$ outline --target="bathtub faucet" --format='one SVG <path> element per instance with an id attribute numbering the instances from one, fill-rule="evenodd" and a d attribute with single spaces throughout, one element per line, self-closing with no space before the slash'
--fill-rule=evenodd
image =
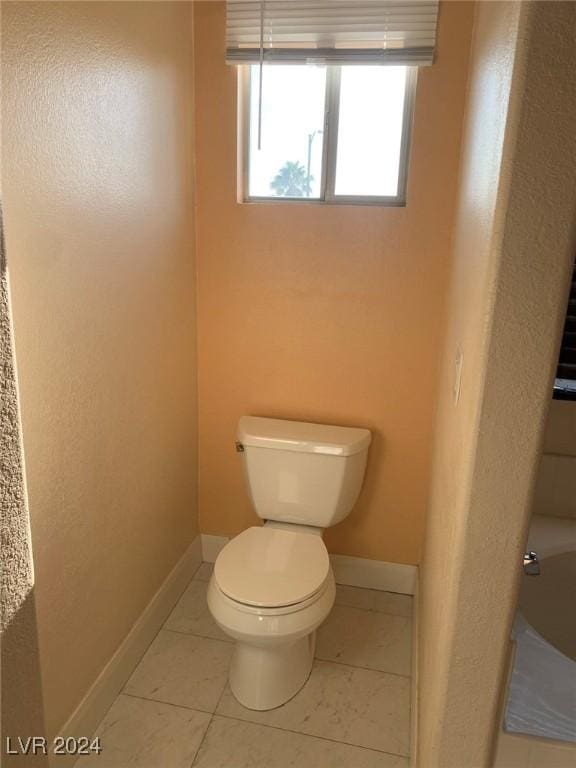
<path id="1" fill-rule="evenodd" d="M 532 551 L 529 551 L 524 554 L 523 561 L 523 569 L 525 574 L 531 576 L 535 576 L 540 575 L 540 566 L 539 559 L 536 552 Z"/>

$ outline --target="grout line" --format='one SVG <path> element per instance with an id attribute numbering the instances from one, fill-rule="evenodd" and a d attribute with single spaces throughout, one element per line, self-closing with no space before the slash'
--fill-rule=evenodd
<path id="1" fill-rule="evenodd" d="M 412 676 L 411 674 L 407 675 L 403 674 L 375 668 L 353 664 L 315 656 L 314 659 L 321 662 L 326 663 L 335 664 L 341 666 L 349 667 L 355 669 L 360 669 L 371 672 L 375 672 L 410 680 Z"/>
<path id="2" fill-rule="evenodd" d="M 221 637 L 210 637 L 210 635 L 201 635 L 196 632 L 185 632 L 181 629 L 171 629 L 168 627 L 161 627 L 166 632 L 172 632 L 176 635 L 186 635 L 189 637 L 200 637 L 204 640 L 215 640 L 219 643 L 226 643 L 229 645 L 235 642 L 233 639 L 225 640 Z"/>
<path id="3" fill-rule="evenodd" d="M 371 750 L 378 753 L 387 754 L 397 757 L 409 758 L 409 755 L 387 751 L 373 747 L 368 747 L 347 741 L 343 741 L 329 737 L 306 733 L 283 727 L 227 715 L 218 711 L 220 704 L 228 686 L 228 682 L 226 682 L 216 703 L 214 711 L 210 711 L 182 704 L 177 704 L 161 699 L 156 699 L 123 691 L 118 695 L 124 695 L 133 698 L 163 704 L 180 709 L 202 713 L 210 716 L 209 722 L 190 767 L 193 768 L 209 730 L 216 716 L 231 720 L 250 723 L 254 725 L 278 730 L 327 741 L 337 744 L 343 744 L 358 748 Z M 406 676 L 374 670 L 363 667 L 357 667 L 339 662 L 333 662 L 315 658 L 315 662 L 330 663 L 353 668 L 367 669 L 367 671 L 379 672 L 407 679 Z"/>
<path id="4" fill-rule="evenodd" d="M 193 767 L 199 755 L 201 748 L 205 740 L 209 730 L 214 720 L 215 715 L 218 708 L 228 685 L 228 676 L 225 683 L 222 689 L 214 710 L 202 739 L 199 745 L 190 768 L 194 768 Z"/>
<path id="5" fill-rule="evenodd" d="M 136 695 L 128 693 L 122 693 L 118 695 L 124 695 L 132 698 L 155 703 L 160 703 L 177 709 L 200 713 L 209 715 L 209 719 L 203 735 L 190 764 L 190 768 L 195 764 L 200 751 L 214 718 L 214 712 L 210 712 L 197 708 L 195 708 L 180 704 L 175 704 L 171 702 Z M 218 706 L 226 686 L 225 685 L 216 706 Z"/>
<path id="6" fill-rule="evenodd" d="M 337 744 L 341 744 L 399 757 L 406 758 L 410 756 L 401 753 L 397 753 L 373 747 L 368 747 L 347 741 L 343 741 L 325 736 L 321 736 L 267 723 L 264 723 L 235 716 L 227 715 L 217 710 L 229 684 L 226 684 L 221 693 L 214 712 L 207 711 L 202 709 L 181 704 L 176 704 L 160 699 L 154 699 L 140 695 L 125 693 L 118 694 L 134 698 L 155 703 L 159 703 L 179 709 L 210 715 L 208 726 L 194 758 L 193 765 L 197 757 L 203 742 L 215 717 L 221 717 L 225 719 L 254 725 L 326 741 Z"/>
<path id="7" fill-rule="evenodd" d="M 120 694 L 132 698 L 155 703 L 159 703 L 178 709 L 210 715 L 205 731 L 197 748 L 191 763 L 190 764 L 190 768 L 194 765 L 212 722 L 214 717 L 214 713 L 197 708 L 190 707 L 185 705 L 177 704 L 161 700 L 126 693 L 124 694 Z M 224 688 L 217 703 L 218 704 L 226 686 Z"/>
<path id="8" fill-rule="evenodd" d="M 118 695 L 128 696 L 128 697 L 156 703 L 159 703 L 173 707 L 190 711 L 194 711 L 200 713 L 210 715 L 212 716 L 214 713 L 207 710 L 200 709 L 199 707 L 192 707 L 187 705 L 181 704 L 177 704 L 161 699 L 155 699 L 148 697 L 140 695 L 133 694 L 125 692 L 120 692 L 122 693 Z"/>
<path id="9" fill-rule="evenodd" d="M 409 615 L 394 613 L 377 609 L 367 608 L 362 608 L 358 606 L 355 606 L 344 603 L 335 602 L 333 608 L 344 608 L 371 614 L 382 615 L 403 619 L 411 622 L 413 619 L 412 613 Z M 364 588 L 356 588 L 360 590 Z"/>
<path id="10" fill-rule="evenodd" d="M 162 704 L 180 709 L 202 713 L 210 716 L 207 726 L 191 763 L 190 768 L 195 765 L 203 744 L 216 716 L 235 721 L 249 723 L 253 725 L 282 731 L 310 738 L 318 739 L 337 744 L 346 745 L 396 757 L 406 758 L 410 756 L 392 752 L 372 747 L 367 747 L 349 742 L 316 735 L 268 724 L 226 715 L 217 711 L 228 686 L 227 681 L 220 694 L 214 710 L 212 712 L 198 708 L 130 693 L 125 690 L 128 680 L 113 701 L 111 707 L 121 695 L 129 697 Z M 410 680 L 411 676 L 338 661 L 330 659 L 325 659 L 315 656 L 314 661 L 389 675 Z M 204 639 L 210 641 L 220 642 L 229 645 L 233 643 L 232 639 L 221 639 L 193 633 L 170 629 L 162 625 L 144 653 L 140 661 L 144 658 L 149 648 L 162 631 Z M 370 613 L 384 614 L 412 620 L 412 616 L 408 617 L 354 606 L 339 606 Z M 192 581 L 207 583 L 195 577 L 203 563 L 201 563 L 196 570 L 184 589 L 184 592 Z M 99 728 L 109 710 L 107 711 L 96 728 Z M 359 586 L 354 589 L 364 589 Z"/>
<path id="11" fill-rule="evenodd" d="M 98 730 L 104 721 L 113 706 L 121 695 L 126 695 L 130 696 L 130 694 L 125 693 L 125 689 L 133 675 L 157 638 L 164 629 L 165 624 L 174 609 L 172 608 L 169 615 L 165 620 L 140 656 L 139 660 L 133 668 L 130 674 L 100 719 L 100 720 L 93 730 L 93 734 L 98 732 Z M 175 607 L 198 571 L 202 564 L 202 561 L 194 573 L 182 590 L 174 605 Z M 161 702 L 165 704 L 170 702 Z M 149 699 L 150 701 L 154 701 L 153 699 Z"/>
<path id="12" fill-rule="evenodd" d="M 215 715 L 222 700 L 229 684 L 228 677 L 227 675 L 225 686 L 224 684 L 224 686 L 220 695 L 213 714 Z"/>
<path id="13" fill-rule="evenodd" d="M 368 747 L 354 743 L 340 740 L 324 736 L 320 736 L 275 725 L 255 721 L 215 712 L 213 717 L 219 717 L 238 722 L 248 723 L 254 725 L 290 733 L 302 736 L 326 741 L 337 744 L 350 746 L 396 757 L 409 758 L 409 754 L 398 753 L 372 747 Z"/>
<path id="14" fill-rule="evenodd" d="M 161 631 L 164 631 L 172 633 L 186 636 L 191 637 L 195 637 L 212 641 L 225 643 L 228 645 L 232 644 L 235 642 L 233 639 L 227 640 L 229 639 L 215 638 L 210 636 L 189 632 L 185 632 L 181 630 L 176 630 L 166 627 L 162 627 Z"/>
<path id="15" fill-rule="evenodd" d="M 193 768 L 196 762 L 209 730 L 213 722 L 214 718 L 214 714 L 212 713 L 205 730 L 201 740 L 197 748 L 193 758 L 190 764 L 190 768 Z"/>
<path id="16" fill-rule="evenodd" d="M 331 663 L 356 669 L 362 669 L 368 671 L 381 673 L 411 680 L 412 674 L 404 674 L 368 666 L 344 662 L 315 655 L 314 659 L 320 661 L 327 663 Z M 190 632 L 186 632 L 163 627 L 162 631 L 170 632 L 176 634 L 219 642 L 225 643 L 228 645 L 235 643 L 233 640 L 226 640 Z"/>
<path id="17" fill-rule="evenodd" d="M 189 768 L 193 768 L 196 763 L 202 747 L 216 716 L 232 721 L 249 723 L 258 727 L 270 728 L 306 737 L 367 750 L 382 754 L 409 759 L 410 755 L 402 754 L 365 746 L 335 739 L 324 736 L 320 736 L 277 726 L 230 716 L 217 712 L 229 682 L 226 682 L 221 692 L 213 712 L 180 704 L 128 693 L 123 689 L 119 694 L 142 700 L 163 704 L 181 709 L 199 712 L 210 716 L 208 723 Z M 363 666 L 350 664 L 330 659 L 325 659 L 315 656 L 314 661 L 325 663 L 389 675 L 409 680 L 411 676 Z M 170 629 L 163 625 L 154 639 L 163 631 L 224 643 L 230 645 L 234 640 L 223 639 L 177 630 Z M 335 603 L 335 606 L 349 608 L 367 613 L 382 614 L 412 620 L 413 616 L 407 616 L 370 609 L 360 608 L 356 606 L 344 605 Z M 208 583 L 195 577 L 202 564 L 202 562 L 194 573 L 188 585 L 193 581 Z M 354 589 L 364 589 L 359 586 Z"/>
<path id="18" fill-rule="evenodd" d="M 344 662 L 315 655 L 314 659 L 326 663 L 330 663 L 353 668 L 373 672 L 377 672 L 406 679 L 411 679 L 412 674 L 404 674 L 368 666 Z M 226 640 L 190 632 L 185 632 L 164 627 L 160 630 L 189 637 L 195 637 L 211 641 L 221 642 L 230 645 L 234 643 L 234 640 Z"/>

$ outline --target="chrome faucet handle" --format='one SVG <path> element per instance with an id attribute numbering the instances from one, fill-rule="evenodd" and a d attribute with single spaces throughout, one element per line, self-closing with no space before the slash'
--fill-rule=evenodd
<path id="1" fill-rule="evenodd" d="M 525 574 L 531 576 L 535 576 L 540 575 L 540 564 L 539 559 L 536 552 L 532 551 L 528 551 L 524 554 L 523 561 L 523 569 Z"/>

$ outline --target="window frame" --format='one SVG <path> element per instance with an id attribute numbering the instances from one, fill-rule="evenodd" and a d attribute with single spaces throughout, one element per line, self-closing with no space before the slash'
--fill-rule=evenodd
<path id="1" fill-rule="evenodd" d="M 324 134 L 320 198 L 272 196 L 254 196 L 249 194 L 251 70 L 252 64 L 238 65 L 238 202 L 243 203 L 302 204 L 323 205 L 353 205 L 403 207 L 406 205 L 406 192 L 418 66 L 407 66 L 398 180 L 398 192 L 396 196 L 350 195 L 335 195 L 335 188 L 341 67 L 333 65 L 326 65 L 326 81 L 323 130 Z M 306 66 L 285 64 L 277 66 Z"/>
<path id="2" fill-rule="evenodd" d="M 573 326 L 576 301 L 576 261 L 575 263 L 571 278 L 570 287 L 560 345 L 559 355 L 553 390 L 553 399 L 557 400 L 576 401 L 576 369 L 569 378 L 561 376 L 562 368 L 567 364 L 563 362 L 563 356 L 574 350 L 574 342 L 571 343 L 567 337 L 574 334 Z"/>

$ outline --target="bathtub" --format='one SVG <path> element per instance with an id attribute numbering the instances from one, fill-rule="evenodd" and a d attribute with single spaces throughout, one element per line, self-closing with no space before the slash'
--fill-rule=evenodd
<path id="1" fill-rule="evenodd" d="M 574 768 L 576 764 L 576 520 L 538 515 L 533 517 L 527 548 L 536 552 L 540 560 L 541 575 L 537 576 L 523 576 L 520 590 L 519 607 L 513 630 L 514 645 L 503 727 L 498 739 L 495 768 L 536 768 Z"/>

